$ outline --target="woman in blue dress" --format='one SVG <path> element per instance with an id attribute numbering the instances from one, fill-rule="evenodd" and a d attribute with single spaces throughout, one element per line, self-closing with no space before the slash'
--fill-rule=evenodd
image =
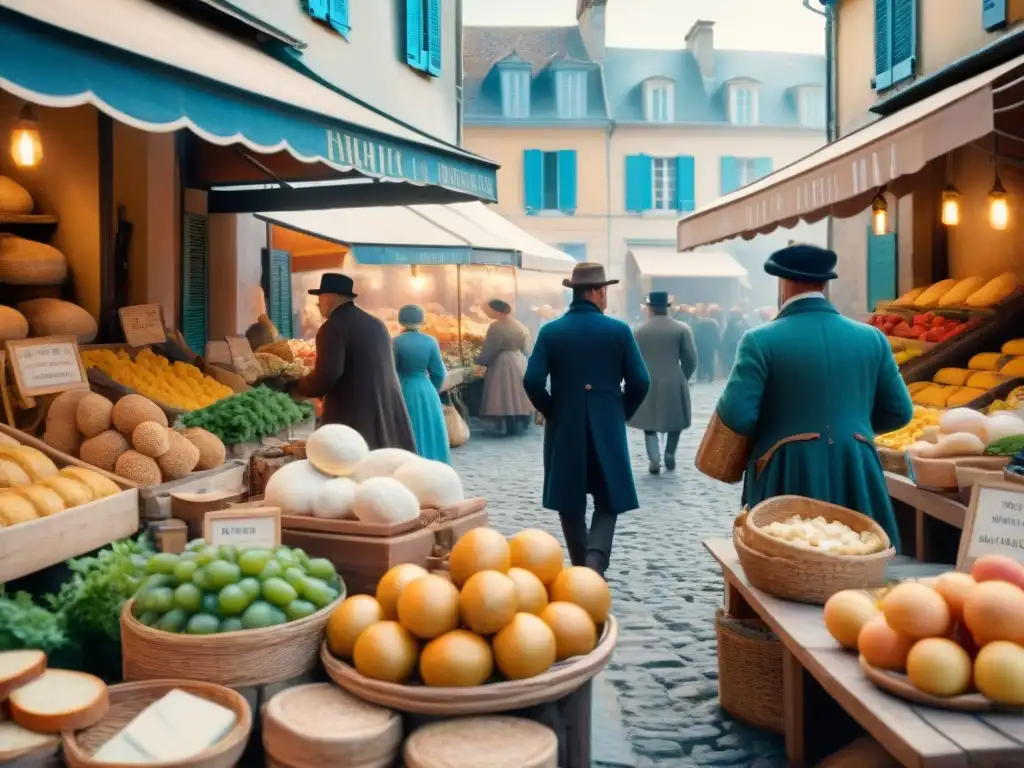
<path id="1" fill-rule="evenodd" d="M 424 458 L 450 463 L 449 440 L 439 393 L 447 374 L 437 340 L 420 331 L 425 319 L 424 309 L 416 305 L 406 305 L 399 310 L 398 321 L 404 330 L 393 342 L 397 372 L 414 433 L 417 453 Z"/>

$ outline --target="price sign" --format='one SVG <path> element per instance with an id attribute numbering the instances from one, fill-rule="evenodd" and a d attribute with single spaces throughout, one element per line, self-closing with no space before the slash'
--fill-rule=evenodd
<path id="1" fill-rule="evenodd" d="M 215 341 L 207 341 L 204 358 L 209 363 L 231 367 L 232 363 L 232 356 L 229 346 L 226 341 Z"/>
<path id="2" fill-rule="evenodd" d="M 20 394 L 25 397 L 32 397 L 88 387 L 87 373 L 80 357 L 76 338 L 72 336 L 53 336 L 33 339 L 6 341 L 5 346 L 8 360 L 13 370 L 15 381 Z"/>
<path id="3" fill-rule="evenodd" d="M 241 548 L 274 548 L 281 545 L 281 509 L 276 507 L 235 507 L 227 509 L 209 512 L 204 516 L 204 537 L 207 543 L 215 546 L 230 545 Z"/>
<path id="4" fill-rule="evenodd" d="M 975 560 L 986 554 L 1002 554 L 1024 563 L 1024 486 L 1000 480 L 984 480 L 975 481 L 960 541 L 957 563 L 957 570 L 969 572 Z"/>
<path id="5" fill-rule="evenodd" d="M 123 307 L 119 309 L 119 314 L 126 341 L 131 347 L 142 347 L 154 344 L 163 344 L 167 338 L 162 316 L 161 306 L 157 304 L 146 304 Z"/>
<path id="6" fill-rule="evenodd" d="M 226 338 L 226 342 L 228 346 L 231 358 L 232 365 L 239 371 L 245 368 L 246 364 L 250 361 L 254 359 L 254 352 L 247 338 L 243 336 L 231 336 Z"/>

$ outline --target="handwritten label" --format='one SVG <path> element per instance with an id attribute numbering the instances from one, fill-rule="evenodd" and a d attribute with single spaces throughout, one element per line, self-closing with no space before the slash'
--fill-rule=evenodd
<path id="1" fill-rule="evenodd" d="M 21 395 L 28 397 L 57 393 L 69 390 L 88 387 L 87 375 L 78 351 L 77 340 L 72 336 L 55 336 L 6 342 L 7 357 L 13 368 L 16 384 Z"/>
<path id="2" fill-rule="evenodd" d="M 159 304 L 145 304 L 123 307 L 119 309 L 119 314 L 126 341 L 131 347 L 142 347 L 166 342 L 166 331 L 163 324 L 161 308 Z"/>
<path id="3" fill-rule="evenodd" d="M 977 558 L 989 554 L 1002 554 L 1024 563 L 1024 486 L 1017 486 L 1001 481 L 979 480 L 973 487 L 971 501 L 966 517 L 958 557 L 958 570 L 969 570 Z"/>
<path id="4" fill-rule="evenodd" d="M 230 366 L 232 363 L 232 357 L 229 345 L 226 341 L 219 341 L 216 340 L 207 342 L 204 356 L 207 363 Z"/>
<path id="5" fill-rule="evenodd" d="M 240 507 L 206 513 L 204 521 L 206 543 L 217 546 L 230 545 L 241 548 L 273 548 L 281 545 L 280 509 L 275 507 L 257 508 Z"/>

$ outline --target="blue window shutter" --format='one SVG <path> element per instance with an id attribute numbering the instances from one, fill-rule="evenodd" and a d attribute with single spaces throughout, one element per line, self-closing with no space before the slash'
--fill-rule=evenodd
<path id="1" fill-rule="evenodd" d="M 891 0 L 892 35 L 890 45 L 891 49 L 892 67 L 891 76 L 892 84 L 896 84 L 913 76 L 915 71 L 917 47 L 917 8 L 919 0 Z"/>
<path id="2" fill-rule="evenodd" d="M 676 210 L 682 212 L 691 212 L 695 210 L 695 160 L 693 156 L 678 156 L 676 160 L 677 172 L 676 188 L 677 192 Z"/>
<path id="3" fill-rule="evenodd" d="M 267 315 L 278 330 L 285 338 L 292 338 L 292 305 L 291 260 L 289 251 L 273 249 L 262 249 L 262 285 L 266 299 Z"/>
<path id="4" fill-rule="evenodd" d="M 350 31 L 349 12 L 349 0 L 329 0 L 328 6 L 329 22 L 334 29 L 347 38 Z"/>
<path id="5" fill-rule="evenodd" d="M 524 203 L 527 214 L 535 214 L 543 208 L 543 151 L 535 149 L 524 150 L 524 166 L 523 170 L 524 188 Z"/>
<path id="6" fill-rule="evenodd" d="M 558 150 L 558 207 L 560 211 L 569 214 L 574 214 L 577 206 L 577 150 Z"/>
<path id="7" fill-rule="evenodd" d="M 891 6 L 892 0 L 874 0 L 875 10 L 874 24 L 875 30 L 875 43 L 874 47 L 875 61 L 875 74 L 872 84 L 877 91 L 890 87 L 892 83 L 891 32 Z"/>
<path id="8" fill-rule="evenodd" d="M 867 311 L 874 311 L 878 303 L 896 298 L 897 292 L 897 233 L 891 233 L 879 236 L 874 235 L 869 228 L 867 250 Z"/>
<path id="9" fill-rule="evenodd" d="M 735 190 L 739 187 L 739 178 L 736 158 L 731 156 L 721 156 L 721 177 L 720 184 L 721 194 L 725 195 Z"/>
<path id="10" fill-rule="evenodd" d="M 442 19 L 441 0 L 427 0 L 427 65 L 427 71 L 430 75 L 437 76 L 441 75 L 442 59 Z"/>
<path id="11" fill-rule="evenodd" d="M 425 68 L 425 63 L 423 59 L 423 43 L 424 17 L 422 0 L 406 0 L 406 48 L 407 64 L 412 67 L 421 70 Z"/>
<path id="12" fill-rule="evenodd" d="M 986 31 L 993 31 L 1006 26 L 1008 19 L 1008 0 L 984 0 L 982 13 L 983 17 L 983 26 Z"/>
<path id="13" fill-rule="evenodd" d="M 557 247 L 561 250 L 574 258 L 578 262 L 587 262 L 587 243 L 562 243 Z"/>
<path id="14" fill-rule="evenodd" d="M 626 210 L 630 212 L 639 212 L 650 210 L 653 206 L 653 193 L 652 184 L 653 164 L 651 156 L 641 154 L 627 156 L 625 173 L 626 189 Z"/>
<path id="15" fill-rule="evenodd" d="M 754 162 L 755 166 L 755 172 L 758 179 L 762 178 L 772 173 L 773 167 L 773 162 L 771 157 L 763 157 L 761 158 L 756 158 Z"/>
<path id="16" fill-rule="evenodd" d="M 181 263 L 182 275 L 181 330 L 187 345 L 198 354 L 204 354 L 207 337 L 208 229 L 208 220 L 206 216 L 187 213 L 182 216 L 184 226 Z"/>
<path id="17" fill-rule="evenodd" d="M 313 18 L 320 21 L 327 21 L 329 12 L 328 4 L 328 0 L 304 0 L 305 7 L 308 14 Z"/>

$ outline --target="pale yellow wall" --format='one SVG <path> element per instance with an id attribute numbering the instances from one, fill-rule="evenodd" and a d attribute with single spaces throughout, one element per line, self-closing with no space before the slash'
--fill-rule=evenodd
<path id="1" fill-rule="evenodd" d="M 209 217 L 209 246 L 208 337 L 213 340 L 242 333 L 266 310 L 261 284 L 262 268 L 262 251 L 268 244 L 267 225 L 253 215 L 216 214 Z"/>

